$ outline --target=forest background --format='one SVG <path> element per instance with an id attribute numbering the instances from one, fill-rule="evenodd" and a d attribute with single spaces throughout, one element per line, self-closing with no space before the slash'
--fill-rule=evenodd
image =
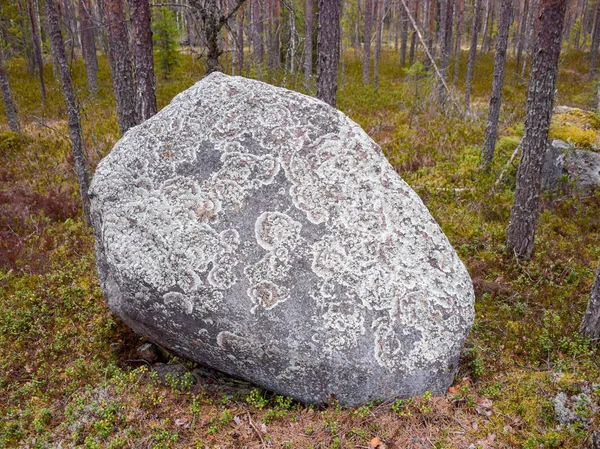
<path id="1" fill-rule="evenodd" d="M 594 447 L 600 397 L 599 355 L 593 340 L 579 332 L 600 257 L 599 192 L 578 190 L 567 179 L 560 189 L 542 194 L 533 256 L 516 258 L 505 250 L 520 156 L 517 150 L 525 129 L 527 90 L 543 6 L 565 4 L 554 105 L 572 107 L 555 109 L 549 136 L 565 140 L 572 148 L 597 151 L 600 125 L 596 71 L 600 31 L 600 2 L 529 0 L 346 0 L 339 2 L 178 0 L 152 3 L 136 0 L 1 0 L 0 5 L 0 85 L 4 99 L 0 119 L 0 446 L 11 447 L 415 447 Z M 476 321 L 463 353 L 459 375 L 446 396 L 416 398 L 349 408 L 336 403 L 311 408 L 193 365 L 161 350 L 159 357 L 164 369 L 151 368 L 136 350 L 144 342 L 110 314 L 102 298 L 95 272 L 92 234 L 82 209 L 81 184 L 125 130 L 151 115 L 211 70 L 251 77 L 332 101 L 379 143 L 393 167 L 417 191 L 467 265 L 476 287 Z M 507 54 L 497 140 L 487 168 L 483 151 L 503 8 L 508 2 L 510 11 L 506 36 Z M 319 44 L 323 55 L 338 51 L 341 58 L 319 93 Z M 318 40 L 321 15 L 340 23 L 332 38 Z"/>

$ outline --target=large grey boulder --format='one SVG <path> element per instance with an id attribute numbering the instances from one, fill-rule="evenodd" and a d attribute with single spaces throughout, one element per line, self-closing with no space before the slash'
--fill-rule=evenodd
<path id="1" fill-rule="evenodd" d="M 552 190 L 563 189 L 568 187 L 577 192 L 584 193 L 596 188 L 600 188 L 600 154 L 594 151 L 575 149 L 565 142 L 557 139 L 553 139 L 545 155 L 542 173 L 542 187 L 546 190 Z"/>
<path id="2" fill-rule="evenodd" d="M 314 98 L 251 80 L 214 73 L 175 97 L 172 103 L 151 119 L 127 132 L 97 168 L 90 190 L 99 277 L 106 300 L 114 313 L 140 334 L 191 359 L 304 402 L 325 402 L 332 396 L 353 406 L 374 399 L 445 391 L 454 378 L 462 345 L 474 319 L 474 296 L 471 280 L 462 262 L 418 196 L 400 178 L 368 135 L 345 115 Z"/>

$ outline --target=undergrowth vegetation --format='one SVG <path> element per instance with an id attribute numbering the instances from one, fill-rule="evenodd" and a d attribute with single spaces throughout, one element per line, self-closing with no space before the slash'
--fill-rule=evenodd
<path id="1" fill-rule="evenodd" d="M 0 132 L 0 379 L 0 447 L 166 448 L 189 447 L 261 447 L 342 448 L 374 445 L 404 448 L 576 447 L 587 443 L 600 422 L 596 416 L 600 401 L 599 353 L 577 333 L 600 256 L 600 193 L 572 197 L 545 193 L 533 260 L 521 265 L 505 255 L 504 246 L 518 161 L 507 164 L 523 133 L 526 84 L 508 63 L 497 155 L 489 174 L 479 169 L 494 55 L 482 54 L 474 79 L 472 113 L 468 117 L 449 100 L 441 107 L 434 91 L 435 79 L 398 66 L 398 56 L 390 52 L 382 59 L 379 90 L 362 86 L 359 60 L 350 52 L 346 57 L 338 98 L 338 107 L 360 124 L 382 147 L 392 166 L 419 194 L 468 267 L 476 289 L 476 320 L 465 347 L 457 380 L 444 397 L 422 397 L 348 408 L 336 402 L 322 407 L 306 406 L 190 364 L 167 353 L 159 354 L 164 367 L 180 367 L 165 374 L 136 359 L 135 349 L 143 342 L 112 315 L 104 303 L 95 272 L 92 232 L 83 224 L 72 165 L 65 110 L 56 81 L 48 82 L 48 101 L 44 104 L 39 97 L 35 79 L 28 74 L 23 61 L 11 60 L 8 68 L 22 120 L 23 135 Z M 101 58 L 98 96 L 88 96 L 82 60 L 74 61 L 73 73 L 81 105 L 88 160 L 91 170 L 116 142 L 118 132 L 107 62 Z M 586 56 L 572 52 L 562 57 L 556 104 L 585 108 L 593 106 L 595 87 L 587 81 Z M 159 108 L 202 76 L 202 63 L 182 54 L 168 77 L 158 82 Z M 560 137 L 587 148 L 594 145 L 596 126 L 586 127 L 564 118 L 553 129 Z M 302 91 L 300 77 L 280 74 L 265 81 Z M 585 114 L 594 125 L 599 121 L 594 114 Z M 467 59 L 464 53 L 460 62 L 463 75 Z M 496 179 L 508 167 L 501 183 Z M 48 65 L 45 78 L 53 79 Z"/>

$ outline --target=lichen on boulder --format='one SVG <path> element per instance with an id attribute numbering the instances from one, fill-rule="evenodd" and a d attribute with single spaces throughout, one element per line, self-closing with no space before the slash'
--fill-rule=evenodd
<path id="1" fill-rule="evenodd" d="M 314 98 L 252 80 L 213 73 L 173 99 L 172 103 L 146 122 L 128 131 L 98 167 L 90 189 L 98 271 L 104 295 L 113 312 L 140 334 L 188 358 L 304 402 L 319 403 L 333 397 L 352 406 L 372 400 L 445 392 L 456 372 L 460 351 L 474 319 L 472 282 L 462 262 L 416 193 L 400 178 L 368 135 L 345 115 Z"/>

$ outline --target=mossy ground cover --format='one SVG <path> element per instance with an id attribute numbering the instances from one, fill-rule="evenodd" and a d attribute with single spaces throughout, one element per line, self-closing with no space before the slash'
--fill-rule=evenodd
<path id="1" fill-rule="evenodd" d="M 103 301 L 95 273 L 92 234 L 82 221 L 67 134 L 64 106 L 50 67 L 45 68 L 49 94 L 45 105 L 40 99 L 35 78 L 27 74 L 23 61 L 10 61 L 9 72 L 23 121 L 23 136 L 0 133 L 0 399 L 0 447 L 169 448 L 281 447 L 318 448 L 369 447 L 428 448 L 575 447 L 586 444 L 600 422 L 596 416 L 600 395 L 600 366 L 597 351 L 577 333 L 600 256 L 600 193 L 577 198 L 545 195 L 533 260 L 520 265 L 503 253 L 516 173 L 516 162 L 510 165 L 501 183 L 495 184 L 523 133 L 526 83 L 516 76 L 509 60 L 497 154 L 490 174 L 479 169 L 487 100 L 490 91 L 493 54 L 482 55 L 474 77 L 472 113 L 467 117 L 449 102 L 441 107 L 432 77 L 398 67 L 398 57 L 389 51 L 382 60 L 379 90 L 361 85 L 359 60 L 350 51 L 346 58 L 337 105 L 380 143 L 392 165 L 420 195 L 468 267 L 477 290 L 476 321 L 466 345 L 455 385 L 442 397 L 423 397 L 351 408 L 335 403 L 320 407 L 308 407 L 213 373 L 199 379 L 189 374 L 161 379 L 148 365 L 136 359 L 135 349 L 142 341 L 111 315 Z M 75 60 L 73 71 L 81 106 L 90 170 L 117 140 L 117 126 L 107 64 L 100 59 L 100 92 L 95 98 L 86 94 L 83 63 Z M 557 103 L 585 109 L 593 106 L 595 87 L 587 81 L 585 54 L 567 52 L 561 63 L 563 76 L 559 77 Z M 158 99 L 160 108 L 202 76 L 202 65 L 183 55 L 167 82 L 159 76 Z M 300 77 L 280 74 L 266 80 L 300 90 Z M 190 365 L 185 361 L 162 355 L 164 363 Z M 467 57 L 464 53 L 459 64 L 463 76 Z"/>

